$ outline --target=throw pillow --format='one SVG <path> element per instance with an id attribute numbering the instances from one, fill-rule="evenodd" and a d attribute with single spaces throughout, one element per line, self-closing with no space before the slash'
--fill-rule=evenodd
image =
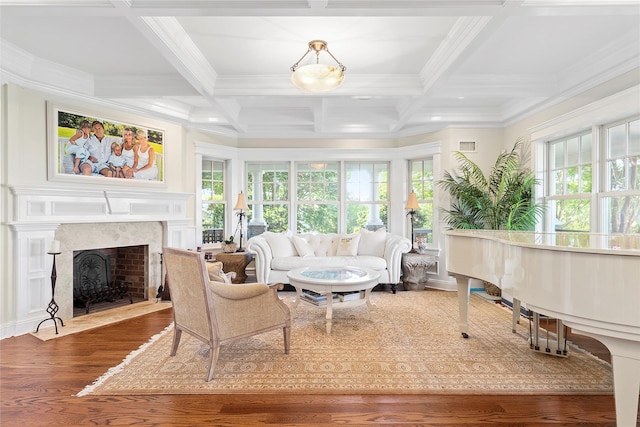
<path id="1" fill-rule="evenodd" d="M 226 283 L 223 274 L 223 262 L 208 262 L 206 263 L 209 276 L 209 280 L 212 281 L 221 282 Z"/>
<path id="2" fill-rule="evenodd" d="M 270 247 L 274 257 L 286 257 L 297 256 L 298 254 L 290 236 L 290 232 L 280 233 L 266 232 L 262 234 L 267 241 Z"/>
<path id="3" fill-rule="evenodd" d="M 293 234 L 292 239 L 293 243 L 297 251 L 299 256 L 303 257 L 312 256 L 316 256 L 311 244 L 301 237 L 294 235 Z"/>
<path id="4" fill-rule="evenodd" d="M 358 255 L 367 255 L 371 256 L 384 257 L 384 253 L 387 236 L 386 228 L 380 228 L 374 232 L 364 229 L 360 229 L 360 242 L 358 248 Z"/>
<path id="5" fill-rule="evenodd" d="M 337 250 L 336 255 L 339 256 L 356 256 L 358 251 L 358 246 L 360 239 L 360 234 L 352 234 L 350 235 L 342 235 L 339 237 Z"/>

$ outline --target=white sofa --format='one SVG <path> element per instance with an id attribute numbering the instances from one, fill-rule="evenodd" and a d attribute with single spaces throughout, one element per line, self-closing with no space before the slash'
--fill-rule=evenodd
<path id="1" fill-rule="evenodd" d="M 390 284 L 395 294 L 395 287 L 400 282 L 402 254 L 412 249 L 410 240 L 402 236 L 390 234 L 383 229 L 379 229 L 375 232 L 366 230 L 352 234 L 294 234 L 289 231 L 285 233 L 277 233 L 267 232 L 249 239 L 247 243 L 247 250 L 254 254 L 257 281 L 263 283 L 273 283 L 277 282 L 288 283 L 287 272 L 296 268 L 309 266 L 320 267 L 342 267 L 349 266 L 369 268 L 380 273 L 379 283 Z"/>

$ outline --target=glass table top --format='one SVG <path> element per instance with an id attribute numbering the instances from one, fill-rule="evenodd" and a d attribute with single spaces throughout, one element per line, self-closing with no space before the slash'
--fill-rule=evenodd
<path id="1" fill-rule="evenodd" d="M 312 279 L 341 281 L 360 278 L 365 276 L 367 272 L 358 269 L 348 268 L 334 268 L 328 269 L 312 269 L 301 272 L 300 275 L 306 278 Z"/>

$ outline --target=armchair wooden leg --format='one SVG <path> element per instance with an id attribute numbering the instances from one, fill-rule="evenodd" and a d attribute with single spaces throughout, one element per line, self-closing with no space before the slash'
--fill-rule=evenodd
<path id="1" fill-rule="evenodd" d="M 206 381 L 208 382 L 212 380 L 214 376 L 214 373 L 218 358 L 219 357 L 220 345 L 219 343 L 216 343 L 212 344 L 210 352 L 209 365 L 208 373 Z"/>
<path id="2" fill-rule="evenodd" d="M 171 349 L 170 356 L 174 356 L 176 355 L 178 346 L 181 338 L 182 330 L 176 327 L 174 330 L 174 334 L 173 341 Z"/>
<path id="3" fill-rule="evenodd" d="M 284 350 L 285 354 L 289 354 L 290 350 L 290 345 L 291 327 L 290 325 L 283 327 L 284 343 Z"/>

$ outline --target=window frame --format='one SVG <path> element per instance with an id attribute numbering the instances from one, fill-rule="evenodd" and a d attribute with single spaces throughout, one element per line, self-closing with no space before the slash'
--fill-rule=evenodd
<path id="1" fill-rule="evenodd" d="M 199 206 L 200 214 L 199 219 L 200 241 L 204 247 L 220 244 L 224 240 L 229 233 L 226 227 L 227 221 L 226 215 L 228 203 L 227 198 L 227 161 L 207 156 L 202 156 L 200 163 L 200 167 L 198 171 L 199 175 Z M 214 182 L 222 182 L 221 200 L 211 200 L 205 199 L 204 185 L 206 181 L 204 178 L 204 162 L 217 163 L 221 165 L 220 171 L 222 175 L 222 180 L 211 180 L 212 186 Z M 217 205 L 222 206 L 223 217 L 222 222 L 223 226 L 221 231 L 217 228 L 205 229 L 204 218 L 204 204 L 209 205 Z M 214 230 L 212 240 L 210 243 L 205 236 L 205 230 Z"/>
<path id="2" fill-rule="evenodd" d="M 590 130 L 584 130 L 540 142 L 544 144 L 544 156 L 539 161 L 544 182 L 544 191 L 543 200 L 547 205 L 545 225 L 545 231 L 574 231 L 572 230 L 555 230 L 555 203 L 571 200 L 589 200 L 590 205 L 589 222 L 589 230 L 577 232 L 602 233 L 610 234 L 610 208 L 608 202 L 611 198 L 628 196 L 640 198 L 640 188 L 629 188 L 629 180 L 627 172 L 625 189 L 619 190 L 609 190 L 608 163 L 611 159 L 618 158 L 628 159 L 639 155 L 629 153 L 629 125 L 633 122 L 640 120 L 640 115 L 636 114 L 623 119 L 611 120 L 591 126 Z M 592 178 L 591 191 L 573 194 L 554 194 L 554 179 L 553 172 L 559 168 L 551 168 L 553 157 L 551 145 L 559 141 L 565 141 L 574 137 L 591 133 L 592 149 L 591 156 L 592 160 L 591 167 Z M 627 143 L 625 153 L 617 157 L 608 155 L 608 130 L 622 124 L 626 124 Z"/>
<path id="3" fill-rule="evenodd" d="M 358 232 L 363 228 L 373 231 L 379 228 L 389 228 L 390 199 L 389 195 L 391 190 L 390 175 L 391 165 L 389 161 L 367 159 L 369 160 L 351 160 L 343 162 L 343 175 L 341 180 L 343 188 L 343 206 L 341 213 L 344 219 L 342 229 L 346 233 L 354 233 Z M 354 200 L 350 200 L 348 194 L 348 188 L 349 182 L 347 179 L 349 165 L 357 165 L 361 167 L 368 164 L 372 164 L 372 177 L 371 181 L 359 181 L 359 188 L 364 184 L 370 184 L 370 189 L 372 196 L 371 200 Z M 369 214 L 373 211 L 374 205 L 378 214 L 378 218 L 373 218 L 369 215 L 367 221 L 363 227 L 356 229 L 357 224 L 350 230 L 349 217 L 349 206 L 369 206 Z M 376 180 L 376 165 L 385 165 L 384 173 L 387 178 L 383 181 Z M 382 199 L 376 198 L 375 194 L 379 194 L 379 189 L 375 188 L 383 182 L 386 188 L 386 199 Z M 381 213 L 386 207 L 387 217 L 386 223 L 381 217 Z"/>
<path id="4" fill-rule="evenodd" d="M 431 220 L 431 228 L 426 228 L 427 232 L 427 245 L 432 248 L 434 245 L 436 233 L 433 225 L 435 221 L 435 215 L 434 210 L 435 206 L 434 202 L 436 191 L 435 162 L 434 155 L 407 160 L 409 187 L 410 191 L 414 191 L 420 208 L 416 216 L 419 216 L 420 212 L 426 206 L 430 206 Z M 421 163 L 421 172 L 419 177 L 414 176 L 414 164 Z M 427 179 L 425 172 L 425 166 L 426 162 L 431 162 L 431 170 L 430 168 L 431 177 Z M 425 197 L 425 187 L 431 187 L 432 198 L 430 199 Z M 415 231 L 419 227 L 414 227 L 414 233 L 417 239 L 418 235 Z"/>

